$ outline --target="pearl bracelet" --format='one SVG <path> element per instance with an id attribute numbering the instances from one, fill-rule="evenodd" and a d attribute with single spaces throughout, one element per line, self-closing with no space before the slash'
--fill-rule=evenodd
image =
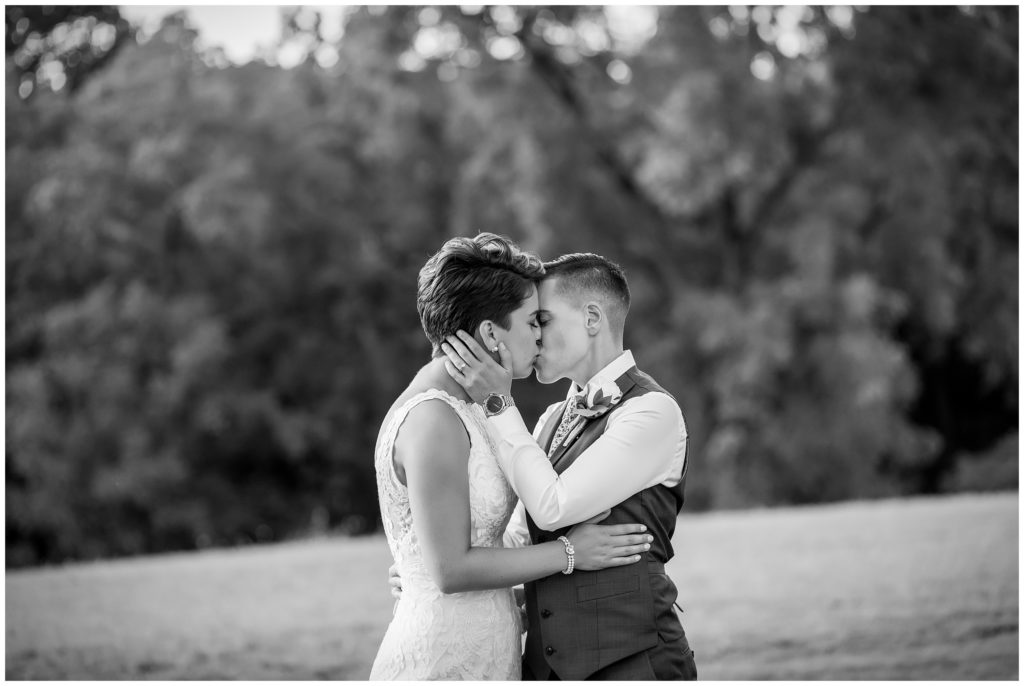
<path id="1" fill-rule="evenodd" d="M 573 572 L 575 565 L 575 552 L 573 546 L 567 537 L 561 536 L 557 539 L 562 542 L 565 548 L 565 552 L 568 560 L 567 567 L 562 573 L 568 575 Z"/>

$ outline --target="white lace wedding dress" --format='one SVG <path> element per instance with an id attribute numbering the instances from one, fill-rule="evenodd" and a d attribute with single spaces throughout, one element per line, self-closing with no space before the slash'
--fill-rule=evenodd
<path id="1" fill-rule="evenodd" d="M 381 432 L 375 456 L 376 477 L 382 517 L 390 549 L 402 580 L 402 593 L 371 670 L 370 680 L 495 680 L 518 681 L 521 677 L 521 621 L 511 588 L 445 594 L 440 591 L 425 568 L 419 543 L 414 531 L 407 490 L 396 477 L 392 461 L 393 447 L 398 430 L 412 407 L 426 400 L 439 399 L 451 406 L 465 424 L 471 443 L 468 465 L 472 547 L 502 547 L 502 536 L 517 499 L 499 468 L 493 443 L 487 432 L 482 408 L 459 400 L 440 390 L 431 390 L 413 396 L 399 408 Z"/>

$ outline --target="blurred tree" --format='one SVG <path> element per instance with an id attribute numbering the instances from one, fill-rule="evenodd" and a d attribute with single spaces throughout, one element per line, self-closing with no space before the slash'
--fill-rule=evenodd
<path id="1" fill-rule="evenodd" d="M 115 6 L 9 6 L 5 6 L 6 56 L 13 61 L 18 97 L 27 98 L 40 86 L 45 85 L 57 92 L 66 86 L 71 92 L 80 87 L 88 77 L 108 62 L 133 34 L 133 30 Z"/>
<path id="2" fill-rule="evenodd" d="M 441 7 L 352 8 L 339 41 L 327 41 L 319 13 L 307 8 L 285 9 L 283 44 L 302 53 L 289 71 L 259 60 L 237 68 L 196 47 L 196 32 L 179 13 L 146 41 L 124 40 L 115 57 L 76 88 L 19 97 L 17 79 L 7 79 L 7 190 L 8 564 L 268 540 L 323 531 L 369 532 L 379 523 L 371 455 L 380 419 L 430 351 L 415 314 L 415 274 L 446 238 L 490 229 L 548 257 L 582 249 L 606 254 L 625 266 L 634 296 L 626 345 L 681 401 L 691 437 L 691 508 L 734 507 L 1016 485 L 1017 343 L 1017 119 L 1016 8 L 598 7 Z M 529 420 L 565 392 L 530 380 L 516 394 Z M 8 8 L 8 75 L 23 69 L 11 53 L 12 9 Z"/>

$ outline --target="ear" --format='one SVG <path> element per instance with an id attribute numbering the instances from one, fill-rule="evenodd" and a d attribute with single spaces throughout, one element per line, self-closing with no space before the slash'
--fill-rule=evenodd
<path id="1" fill-rule="evenodd" d="M 490 320 L 483 320 L 477 328 L 476 337 L 478 341 L 488 352 L 493 352 L 497 345 L 498 341 L 494 334 L 495 324 Z"/>
<path id="2" fill-rule="evenodd" d="M 591 301 L 584 306 L 584 323 L 587 330 L 590 335 L 596 335 L 601 329 L 605 321 L 605 315 L 599 303 Z"/>

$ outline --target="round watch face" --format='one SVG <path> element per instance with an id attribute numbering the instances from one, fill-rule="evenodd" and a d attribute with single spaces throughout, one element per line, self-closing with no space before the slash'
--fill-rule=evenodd
<path id="1" fill-rule="evenodd" d="M 486 408 L 489 412 L 494 413 L 500 412 L 505 406 L 504 398 L 499 395 L 490 395 L 486 402 Z"/>

